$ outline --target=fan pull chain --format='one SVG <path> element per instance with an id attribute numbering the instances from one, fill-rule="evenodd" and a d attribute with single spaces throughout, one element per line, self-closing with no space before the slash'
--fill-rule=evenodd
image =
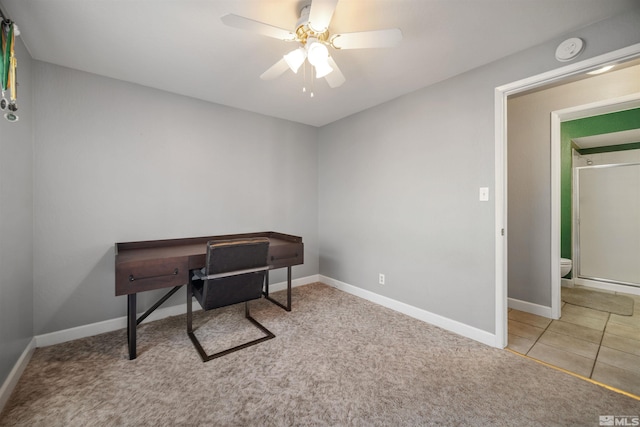
<path id="1" fill-rule="evenodd" d="M 310 78 L 311 80 L 311 87 L 310 98 L 313 98 L 314 96 L 314 80 L 313 71 L 312 69 Z"/>
<path id="2" fill-rule="evenodd" d="M 303 85 L 302 92 L 305 93 L 307 92 L 307 82 L 306 73 L 307 63 L 306 60 L 303 64 Z M 310 73 L 310 90 L 309 94 L 310 98 L 314 98 L 314 87 L 313 68 Z"/>
<path id="3" fill-rule="evenodd" d="M 305 61 L 302 65 L 302 93 L 307 93 L 307 61 Z"/>
<path id="4" fill-rule="evenodd" d="M 303 64 L 303 85 L 302 92 L 305 93 L 306 93 L 306 60 Z"/>

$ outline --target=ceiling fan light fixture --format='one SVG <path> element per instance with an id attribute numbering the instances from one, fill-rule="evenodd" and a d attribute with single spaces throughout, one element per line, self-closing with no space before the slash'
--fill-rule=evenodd
<path id="1" fill-rule="evenodd" d="M 314 68 L 310 74 L 315 71 L 316 78 L 325 77 L 328 85 L 332 88 L 340 87 L 346 80 L 337 63 L 329 54 L 329 45 L 333 49 L 361 49 L 393 47 L 399 43 L 403 38 L 401 30 L 397 28 L 334 34 L 330 32 L 331 21 L 339 0 L 296 0 L 301 5 L 300 16 L 293 31 L 285 29 L 238 15 L 230 14 L 221 17 L 222 22 L 228 26 L 243 30 L 249 30 L 273 38 L 296 43 L 293 50 L 283 56 L 259 77 L 263 80 L 271 80 L 281 75 L 290 69 L 295 73 L 308 61 Z"/>
<path id="2" fill-rule="evenodd" d="M 307 53 L 305 49 L 300 47 L 283 56 L 286 62 L 290 69 L 295 73 L 297 73 L 300 67 L 304 62 L 307 56 Z"/>
<path id="3" fill-rule="evenodd" d="M 307 52 L 307 57 L 310 63 L 315 66 L 320 63 L 326 63 L 328 58 L 328 50 L 326 46 L 322 43 L 318 42 L 317 39 L 309 39 L 309 40 L 306 46 Z"/>
<path id="4" fill-rule="evenodd" d="M 324 77 L 329 74 L 333 71 L 333 68 L 329 65 L 327 61 L 323 61 L 314 65 L 316 73 L 316 78 L 320 78 Z"/>

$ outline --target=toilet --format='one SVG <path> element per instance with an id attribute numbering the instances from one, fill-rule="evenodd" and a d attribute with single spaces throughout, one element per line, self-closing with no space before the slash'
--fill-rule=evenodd
<path id="1" fill-rule="evenodd" d="M 572 260 L 570 259 L 565 258 L 561 258 L 560 266 L 561 272 L 561 277 L 565 276 L 571 271 L 572 267 Z"/>

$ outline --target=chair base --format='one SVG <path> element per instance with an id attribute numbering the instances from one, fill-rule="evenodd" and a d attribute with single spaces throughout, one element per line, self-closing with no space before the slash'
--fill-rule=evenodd
<path id="1" fill-rule="evenodd" d="M 257 321 L 250 315 L 248 302 L 245 302 L 245 318 L 247 319 L 255 326 L 263 332 L 265 336 L 239 345 L 222 351 L 208 355 L 193 332 L 190 313 L 188 313 L 187 333 L 203 362 L 206 362 L 221 357 L 234 352 L 257 344 L 275 338 L 275 335 Z"/>

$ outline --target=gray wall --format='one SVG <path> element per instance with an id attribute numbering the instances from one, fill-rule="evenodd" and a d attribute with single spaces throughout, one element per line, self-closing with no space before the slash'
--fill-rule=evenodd
<path id="1" fill-rule="evenodd" d="M 36 335 L 115 318 L 126 314 L 126 297 L 114 297 L 114 242 L 274 230 L 302 236 L 305 244 L 305 265 L 292 268 L 295 278 L 318 273 L 317 212 L 317 128 L 233 109 L 45 63 L 34 61 L 36 104 L 35 118 L 34 195 L 34 294 Z M 159 295 L 149 292 L 140 295 L 139 309 L 150 306 Z M 271 275 L 272 283 L 285 280 L 285 272 L 279 270 Z M 169 304 L 184 303 L 185 293 L 180 291 Z"/>
<path id="2" fill-rule="evenodd" d="M 640 91 L 640 66 L 635 66 L 515 97 L 508 100 L 508 229 L 508 272 L 508 297 L 548 307 L 551 306 L 550 272 L 551 266 L 550 206 L 551 112 L 562 109 L 626 95 Z"/>
<path id="3" fill-rule="evenodd" d="M 33 118 L 31 81 L 32 61 L 21 40 L 17 37 L 16 52 L 19 67 L 17 78 L 19 83 L 18 100 L 18 109 L 19 121 L 12 123 L 5 120 L 4 113 L 0 116 L 0 315 L 0 385 L 4 382 L 13 367 L 33 337 L 33 253 L 32 248 L 33 228 L 33 173 L 32 158 L 33 154 L 32 129 Z"/>
<path id="4" fill-rule="evenodd" d="M 1 325 L 2 379 L 32 336 L 125 315 L 124 297 L 114 297 L 113 248 L 114 242 L 272 229 L 304 236 L 306 265 L 294 268 L 294 277 L 319 273 L 396 299 L 486 331 L 494 332 L 494 202 L 478 203 L 478 186 L 489 186 L 494 199 L 494 87 L 561 66 L 552 58 L 560 38 L 318 129 L 253 114 L 34 61 L 33 86 L 34 111 L 29 111 L 30 85 L 21 87 L 21 128 L 1 127 L 3 151 L 9 150 L 12 158 L 2 156 L 0 211 L 2 218 Z M 586 38 L 587 47 L 581 59 L 640 42 L 639 11 L 585 28 L 571 35 Z M 26 52 L 21 52 L 21 79 L 30 73 Z M 150 305 L 156 295 L 141 294 L 141 306 Z M 381 288 L 377 283 L 378 272 L 387 274 L 387 284 Z M 21 146 L 4 136 L 15 131 Z M 221 188 L 206 184 L 222 178 Z M 178 295 L 171 302 L 182 303 L 185 296 Z M 15 220 L 15 226 L 5 222 L 5 217 Z"/>
<path id="5" fill-rule="evenodd" d="M 495 332 L 494 157 L 494 91 L 495 87 L 560 67 L 553 55 L 557 46 L 566 36 L 426 88 L 321 128 L 319 136 L 319 202 L 320 274 L 372 291 L 489 332 Z M 640 42 L 640 8 L 633 12 L 587 27 L 570 35 L 584 38 L 587 44 L 581 60 Z M 550 235 L 550 201 L 548 190 L 538 196 L 541 214 L 539 231 Z M 478 202 L 478 188 L 484 186 L 490 187 L 491 202 Z M 386 273 L 387 285 L 378 286 L 378 273 Z M 539 266 L 541 271 L 551 271 L 548 262 Z M 551 248 L 548 236 L 544 247 Z M 547 175 L 546 189 L 551 184 Z"/>

